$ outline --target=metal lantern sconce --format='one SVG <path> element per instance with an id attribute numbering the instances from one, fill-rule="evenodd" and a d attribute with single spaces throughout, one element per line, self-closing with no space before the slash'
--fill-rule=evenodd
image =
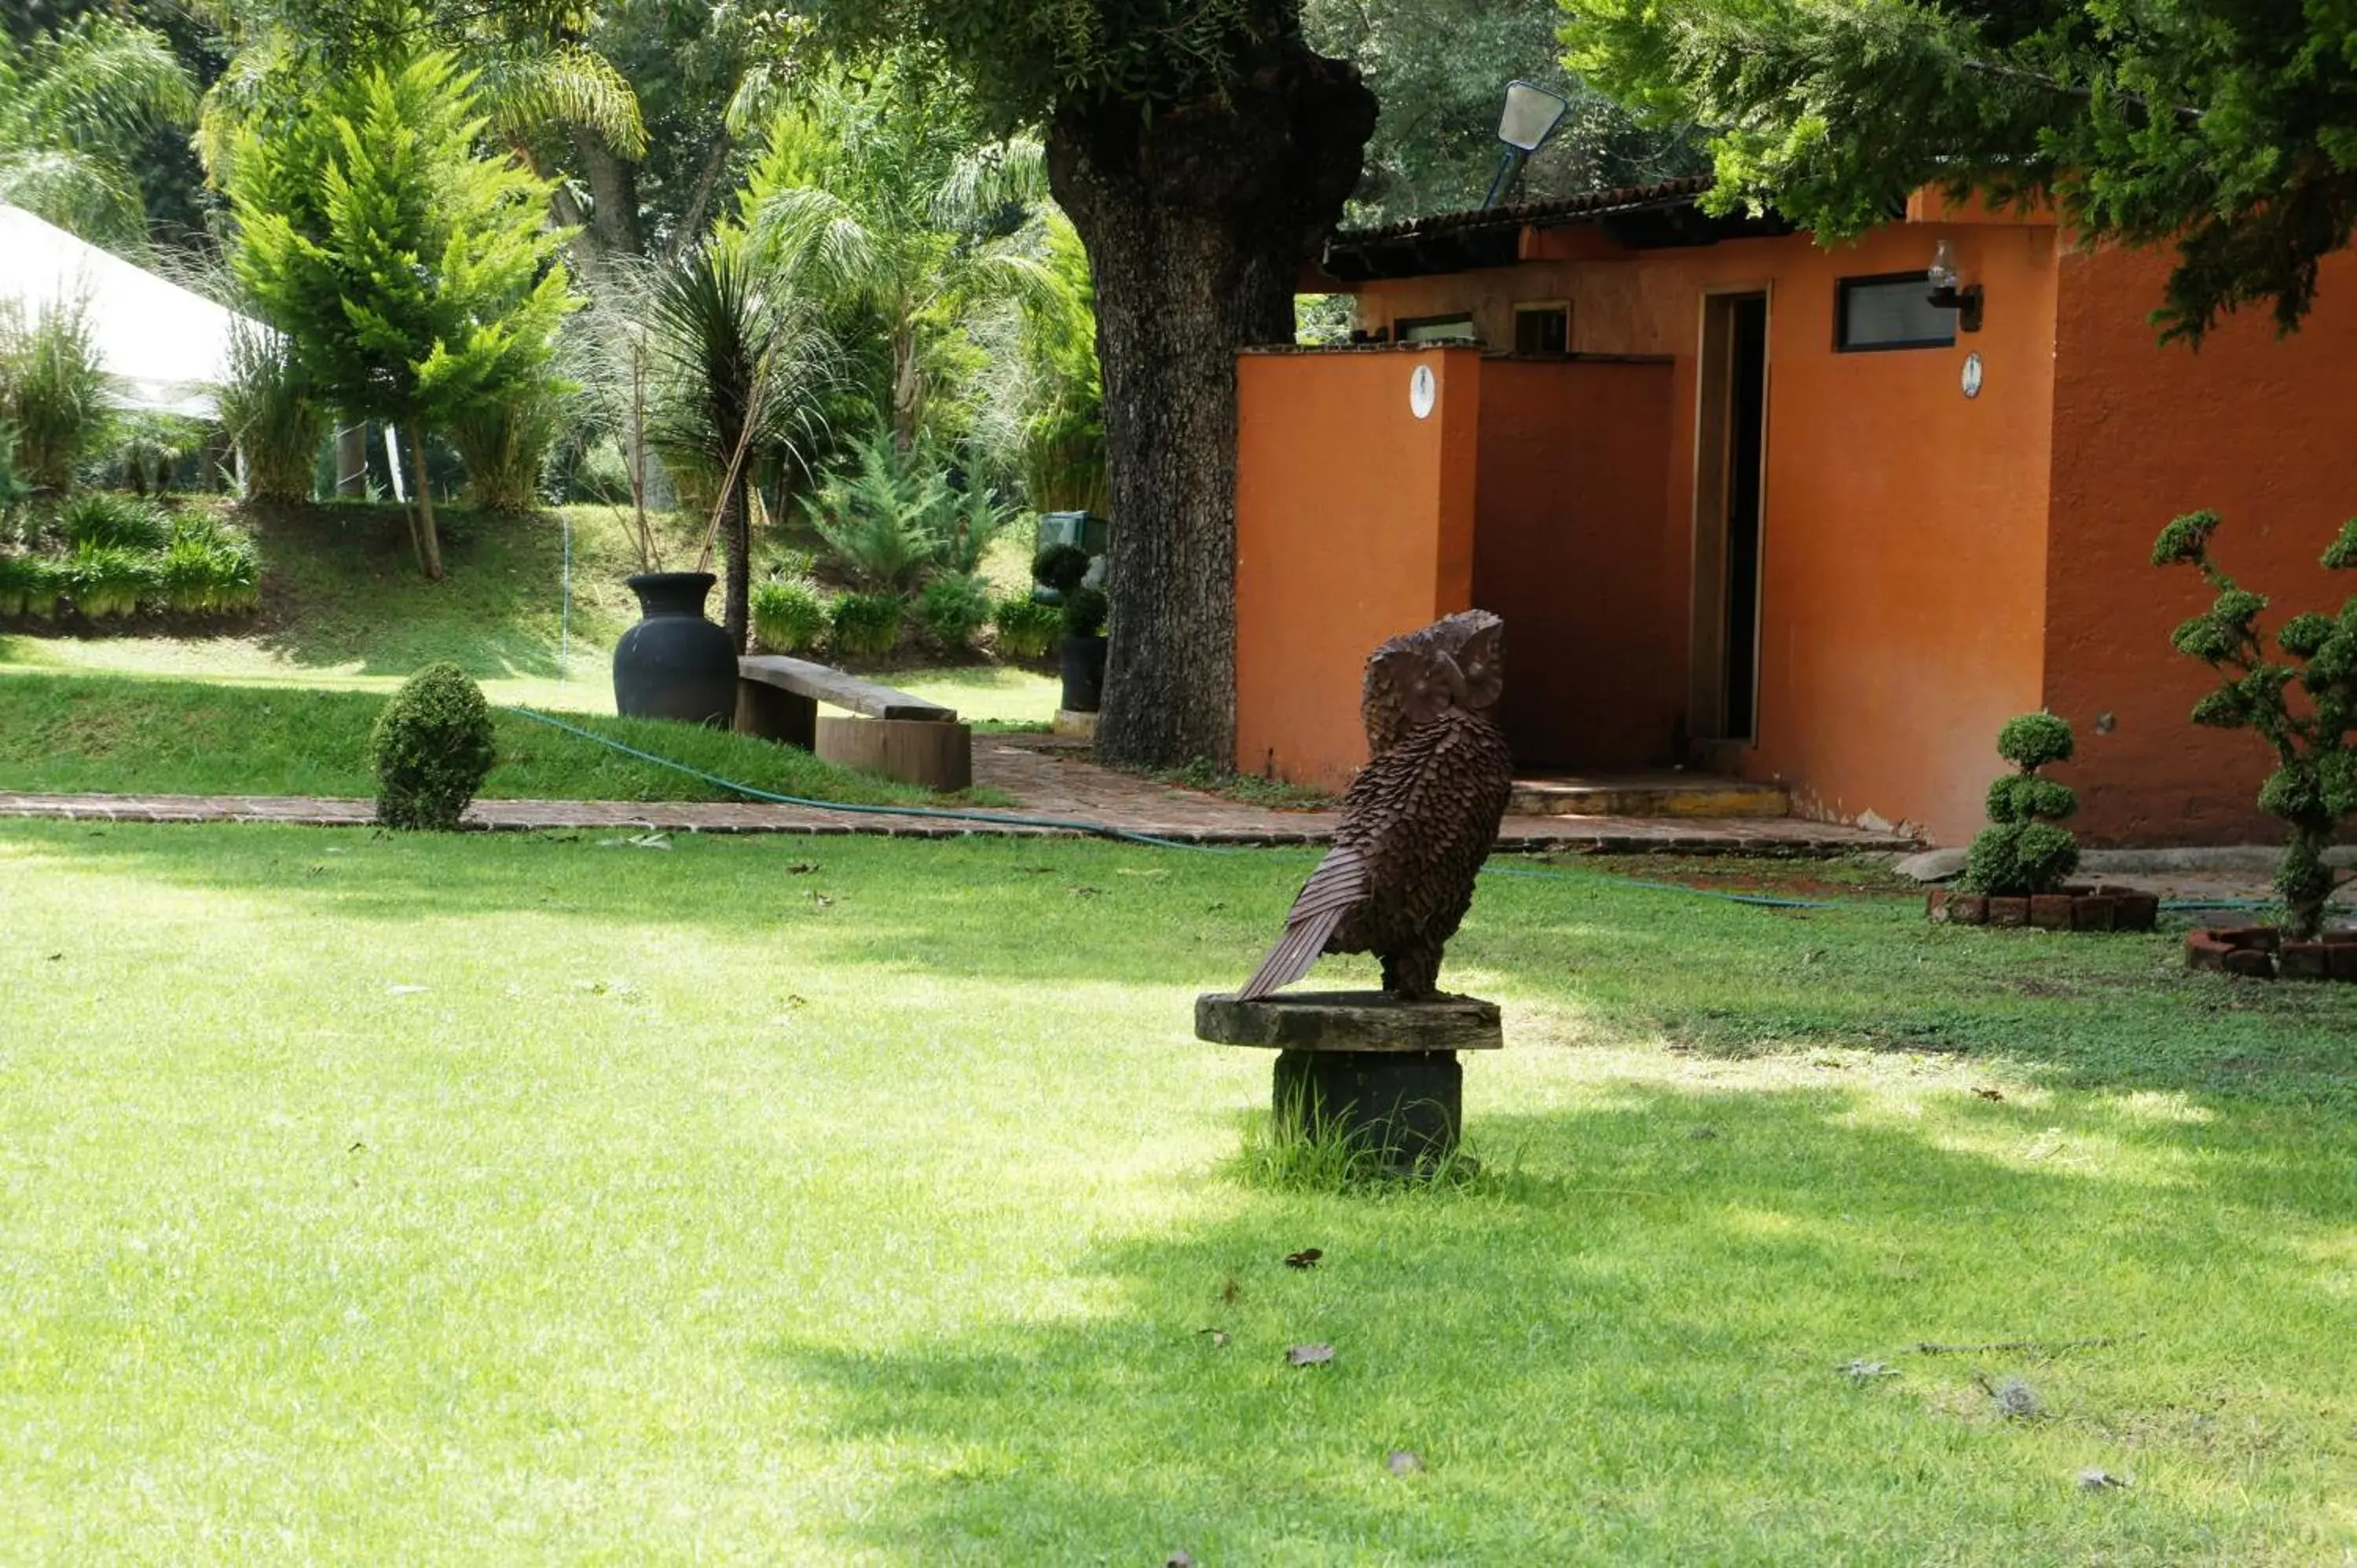
<path id="1" fill-rule="evenodd" d="M 1558 128 L 1570 104 L 1566 97 L 1519 79 L 1510 82 L 1497 137 L 1507 147 L 1481 208 L 1485 209 L 1495 207 L 1530 155 L 1539 149 Z"/>
<path id="2" fill-rule="evenodd" d="M 1953 242 L 1943 238 L 1936 242 L 1934 256 L 1927 271 L 1928 300 L 1934 307 L 1957 311 L 1957 330 L 1963 333 L 1977 333 L 1982 328 L 1983 289 L 1979 283 L 1960 288 L 1960 274 L 1956 265 Z"/>

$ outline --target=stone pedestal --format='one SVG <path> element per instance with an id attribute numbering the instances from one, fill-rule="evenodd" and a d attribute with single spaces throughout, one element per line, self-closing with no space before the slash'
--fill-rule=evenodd
<path id="1" fill-rule="evenodd" d="M 1244 1002 L 1229 993 L 1203 993 L 1197 1000 L 1196 1034 L 1209 1043 L 1275 1049 L 1274 1109 L 1281 1135 L 1333 1132 L 1380 1153 L 1385 1164 L 1400 1175 L 1428 1168 L 1456 1147 L 1461 1126 L 1461 1069 L 1457 1051 L 1501 1048 L 1502 1034 L 1496 1004 L 1453 995 L 1410 1003 L 1380 992 L 1286 993 Z"/>

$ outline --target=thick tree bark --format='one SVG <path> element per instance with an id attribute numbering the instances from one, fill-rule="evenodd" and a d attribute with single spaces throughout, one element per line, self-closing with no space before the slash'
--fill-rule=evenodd
<path id="1" fill-rule="evenodd" d="M 590 194 L 589 232 L 604 255 L 638 256 L 643 249 L 643 235 L 639 215 L 638 166 L 616 155 L 598 132 L 586 127 L 574 131 L 574 141 Z"/>
<path id="2" fill-rule="evenodd" d="M 1096 749 L 1107 761 L 1134 766 L 1178 766 L 1200 757 L 1232 768 L 1234 727 L 1234 608 L 1235 352 L 1243 347 L 1293 341 L 1293 292 L 1300 267 L 1331 230 L 1358 178 L 1377 105 L 1351 64 L 1319 57 L 1297 39 L 1283 41 L 1222 100 L 1143 113 L 1134 104 L 1076 105 L 1060 112 L 1049 129 L 1050 185 L 1087 246 L 1095 286 L 1111 517 L 1111 642 Z"/>
<path id="3" fill-rule="evenodd" d="M 429 580 L 438 582 L 445 576 L 427 474 L 425 445 L 421 426 L 413 422 L 406 432 L 412 460 L 416 508 L 414 535 L 421 569 Z"/>

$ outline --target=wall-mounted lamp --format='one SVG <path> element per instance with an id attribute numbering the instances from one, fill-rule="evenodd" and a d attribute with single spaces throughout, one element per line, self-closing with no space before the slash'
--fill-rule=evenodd
<path id="1" fill-rule="evenodd" d="M 1557 129 L 1568 108 L 1568 99 L 1523 80 L 1510 82 L 1497 137 L 1507 147 L 1482 206 L 1485 209 L 1495 207 L 1529 156 L 1542 146 Z"/>
<path id="2" fill-rule="evenodd" d="M 1957 330 L 1963 333 L 1977 333 L 1982 328 L 1983 289 L 1979 283 L 1962 288 L 1952 241 L 1943 238 L 1936 242 L 1934 256 L 1927 273 L 1929 302 L 1936 308 L 1957 311 Z"/>

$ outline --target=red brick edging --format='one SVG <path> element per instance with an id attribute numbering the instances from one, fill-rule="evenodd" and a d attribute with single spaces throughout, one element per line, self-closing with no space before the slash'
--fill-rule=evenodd
<path id="1" fill-rule="evenodd" d="M 2159 897 L 2124 887 L 2101 886 L 2093 887 L 2067 887 L 2055 894 L 2023 897 L 1989 897 L 1935 888 L 1928 897 L 1927 917 L 1936 922 L 1977 926 L 2029 927 L 2056 930 L 2148 932 L 2156 928 Z"/>
<path id="2" fill-rule="evenodd" d="M 2285 977 L 2357 982 L 2357 931 L 2327 932 L 2318 940 L 2287 940 L 2274 926 L 2197 929 L 2186 937 L 2186 957 L 2190 967 L 2255 978 Z"/>
<path id="3" fill-rule="evenodd" d="M 476 831 L 560 830 L 884 836 L 940 839 L 976 836 L 1078 837 L 1068 829 L 744 802 L 645 802 L 488 800 L 470 807 L 464 826 Z M 1508 853 L 1741 854 L 1819 858 L 1867 850 L 1903 850 L 1919 846 L 1901 837 L 1790 819 L 1695 820 L 1598 817 L 1512 817 L 1502 825 L 1498 850 Z M 260 822 L 336 827 L 373 826 L 373 802 L 364 800 L 275 797 L 204 797 L 0 793 L 0 817 L 124 822 Z M 1145 799 L 1125 808 L 1099 800 L 1071 813 L 1130 832 L 1187 844 L 1245 847 L 1317 846 L 1330 843 L 1336 818 L 1332 812 L 1269 812 L 1199 796 L 1173 802 Z M 1019 807 L 1002 814 L 1064 816 L 1057 805 Z"/>

